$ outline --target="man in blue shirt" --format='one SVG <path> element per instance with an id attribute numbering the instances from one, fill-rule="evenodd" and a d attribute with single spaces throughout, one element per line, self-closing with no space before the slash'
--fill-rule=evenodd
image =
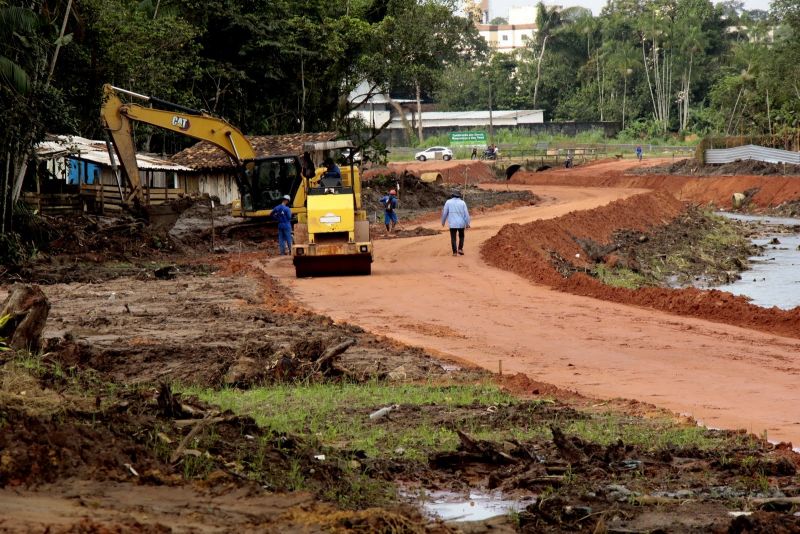
<path id="1" fill-rule="evenodd" d="M 332 158 L 327 158 L 324 163 L 326 167 L 325 177 L 333 177 L 337 178 L 341 180 L 342 176 L 341 175 L 341 171 Z"/>
<path id="2" fill-rule="evenodd" d="M 447 200 L 444 206 L 441 221 L 443 227 L 447 221 L 450 233 L 452 250 L 453 256 L 464 255 L 463 248 L 465 233 L 465 228 L 469 228 L 471 221 L 466 203 L 462 200 L 460 191 L 454 190 L 451 195 L 451 199 Z M 456 241 L 456 235 L 458 235 L 458 247 Z"/>
<path id="3" fill-rule="evenodd" d="M 384 221 L 388 233 L 391 232 L 395 227 L 398 222 L 398 218 L 395 210 L 398 208 L 398 201 L 396 197 L 396 190 L 392 189 L 390 192 L 379 200 L 384 207 L 385 212 Z"/>
<path id="4" fill-rule="evenodd" d="M 291 255 L 292 239 L 292 223 L 291 225 L 292 213 L 288 205 L 291 200 L 290 195 L 284 195 L 281 204 L 272 209 L 271 217 L 278 221 L 278 235 L 280 254 Z"/>

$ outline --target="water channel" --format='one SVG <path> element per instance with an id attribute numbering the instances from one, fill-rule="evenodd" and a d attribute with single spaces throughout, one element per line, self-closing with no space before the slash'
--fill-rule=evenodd
<path id="1" fill-rule="evenodd" d="M 751 268 L 741 273 L 741 279 L 732 283 L 716 287 L 715 289 L 749 297 L 753 304 L 764 307 L 776 307 L 784 309 L 791 309 L 800 305 L 800 230 L 800 219 L 765 216 L 747 215 L 735 213 L 719 212 L 723 217 L 744 222 L 758 222 L 765 226 L 765 230 L 760 238 L 751 240 L 755 244 L 764 247 L 764 255 L 750 257 Z M 773 243 L 773 239 L 777 239 L 777 243 Z"/>

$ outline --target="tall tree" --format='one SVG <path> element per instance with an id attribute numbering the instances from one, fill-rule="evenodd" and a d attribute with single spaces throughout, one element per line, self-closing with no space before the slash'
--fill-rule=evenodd
<path id="1" fill-rule="evenodd" d="M 538 91 L 541 78 L 542 64 L 547 48 L 548 40 L 554 35 L 561 23 L 560 7 L 556 6 L 546 7 L 542 1 L 537 4 L 536 27 L 537 29 L 535 38 L 532 42 L 538 51 L 536 62 L 536 76 L 534 84 L 533 101 L 533 107 L 535 108 L 537 104 Z"/>
<path id="2" fill-rule="evenodd" d="M 393 88 L 408 87 L 416 102 L 418 139 L 423 140 L 421 115 L 422 111 L 422 95 L 435 90 L 446 67 L 483 52 L 486 48 L 469 19 L 454 15 L 456 4 L 451 0 L 389 0 L 386 18 L 379 23 L 376 38 L 379 45 L 372 56 L 370 79 L 385 82 Z"/>
<path id="3" fill-rule="evenodd" d="M 14 5 L 0 5 L 0 92 L 0 122 L 3 126 L 0 130 L 0 242 L 0 259 L 6 259 L 6 253 L 11 249 L 12 215 L 27 167 L 35 146 L 43 137 L 49 125 L 64 125 L 64 112 L 59 91 L 46 84 L 47 69 L 50 61 L 56 35 L 50 20 L 40 14 L 43 4 L 26 2 L 26 6 Z"/>

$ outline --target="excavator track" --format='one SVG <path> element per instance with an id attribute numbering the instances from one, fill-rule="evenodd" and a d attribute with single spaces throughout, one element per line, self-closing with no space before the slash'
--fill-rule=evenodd
<path id="1" fill-rule="evenodd" d="M 371 268 L 372 258 L 370 254 L 350 254 L 345 255 L 294 256 L 293 261 L 296 271 L 296 277 L 301 278 L 329 276 L 371 275 Z"/>

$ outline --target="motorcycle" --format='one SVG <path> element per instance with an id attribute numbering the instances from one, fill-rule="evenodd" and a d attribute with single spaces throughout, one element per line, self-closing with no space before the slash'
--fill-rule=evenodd
<path id="1" fill-rule="evenodd" d="M 497 160 L 498 152 L 500 151 L 493 151 L 488 149 L 483 152 L 483 153 L 481 157 L 481 160 Z"/>

